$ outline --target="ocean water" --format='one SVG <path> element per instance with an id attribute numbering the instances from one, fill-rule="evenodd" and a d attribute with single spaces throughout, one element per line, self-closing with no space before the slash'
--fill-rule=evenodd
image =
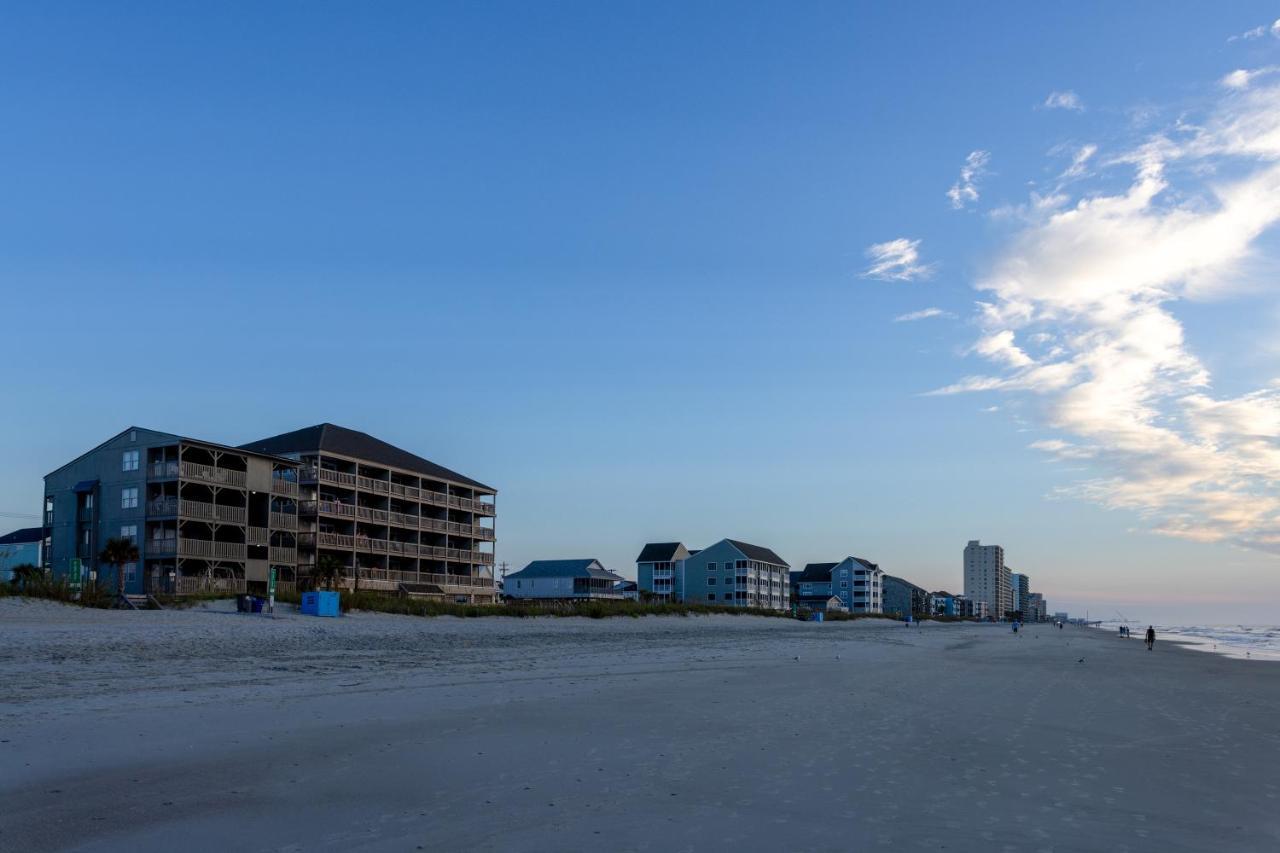
<path id="1" fill-rule="evenodd" d="M 1172 626 L 1156 624 L 1157 642 L 1162 639 L 1176 641 L 1192 649 L 1245 659 L 1280 660 L 1280 626 L 1236 625 Z M 1128 622 L 1134 638 L 1130 641 L 1142 641 L 1147 625 Z M 1099 629 L 1116 635 L 1122 622 L 1117 621 L 1103 621 Z"/>

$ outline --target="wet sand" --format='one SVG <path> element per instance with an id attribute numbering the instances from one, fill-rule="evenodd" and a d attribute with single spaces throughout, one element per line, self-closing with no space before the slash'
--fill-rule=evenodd
<path id="1" fill-rule="evenodd" d="M 1000 626 L 934 625 L 913 629 L 885 622 L 811 624 L 753 617 L 433 620 L 368 614 L 328 621 L 289 614 L 273 621 L 212 609 L 117 614 L 0 598 L 0 851 L 626 850 L 1274 851 L 1280 846 L 1280 665 L 1196 653 L 1162 642 L 1149 654 L 1139 640 L 1081 628 L 1030 627 L 1016 637 Z"/>

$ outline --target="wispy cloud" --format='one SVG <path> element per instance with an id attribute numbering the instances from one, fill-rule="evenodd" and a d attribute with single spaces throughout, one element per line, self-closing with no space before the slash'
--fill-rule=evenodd
<path id="1" fill-rule="evenodd" d="M 924 309 L 903 314 L 894 318 L 894 322 L 908 322 L 932 318 L 955 318 L 955 314 L 936 307 L 930 307 Z"/>
<path id="2" fill-rule="evenodd" d="M 990 158 L 990 153 L 982 150 L 974 150 L 967 156 L 958 180 L 947 192 L 947 196 L 950 200 L 953 208 L 962 209 L 966 204 L 979 200 L 978 183 L 979 179 L 985 174 L 985 168 Z"/>
<path id="3" fill-rule="evenodd" d="M 1183 300 L 1229 296 L 1260 235 L 1280 225 L 1280 85 L 1229 92 L 1201 120 L 1181 122 L 1174 132 L 1142 138 L 1111 162 L 1134 169 L 1127 188 L 1086 193 L 1073 202 L 1047 209 L 1029 205 L 1023 227 L 996 259 L 978 287 L 990 295 L 977 319 L 984 331 L 970 351 L 993 364 L 990 374 L 969 376 L 931 393 L 948 394 L 982 391 L 1036 395 L 1047 426 L 1061 437 L 1034 443 L 1036 450 L 1085 466 L 1096 475 L 1069 487 L 1069 494 L 1140 514 L 1152 530 L 1171 536 L 1280 552 L 1280 441 L 1280 387 L 1272 385 L 1239 395 L 1215 394 L 1211 373 L 1192 350 L 1174 311 Z"/>
<path id="4" fill-rule="evenodd" d="M 1251 70 L 1243 69 L 1234 70 L 1220 79 L 1220 85 L 1225 88 L 1239 90 L 1247 89 L 1256 78 L 1280 71 L 1280 66 L 1266 66 Z"/>
<path id="5" fill-rule="evenodd" d="M 1085 174 L 1087 168 L 1087 164 L 1097 151 L 1097 145 L 1093 144 L 1085 144 L 1079 148 L 1073 156 L 1072 162 L 1060 177 L 1064 179 L 1079 177 Z"/>
<path id="6" fill-rule="evenodd" d="M 1064 109 L 1072 111 L 1084 111 L 1085 107 L 1079 96 L 1072 90 L 1052 91 L 1041 106 L 1047 109 Z"/>
<path id="7" fill-rule="evenodd" d="M 921 239 L 898 238 L 897 239 L 871 245 L 864 254 L 872 263 L 860 276 L 867 278 L 894 281 L 908 281 L 926 278 L 932 274 L 933 266 L 921 262 L 919 250 Z"/>
<path id="8" fill-rule="evenodd" d="M 1280 19 L 1278 19 L 1270 25 L 1260 25 L 1242 33 L 1228 37 L 1227 42 L 1233 42 L 1239 40 L 1252 40 L 1260 38 L 1269 33 L 1276 38 L 1280 38 Z"/>

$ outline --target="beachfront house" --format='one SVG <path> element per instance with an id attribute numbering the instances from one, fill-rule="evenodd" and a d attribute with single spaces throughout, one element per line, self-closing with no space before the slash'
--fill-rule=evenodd
<path id="1" fill-rule="evenodd" d="M 633 601 L 638 601 L 640 597 L 640 593 L 638 585 L 636 581 L 623 581 L 615 584 L 616 589 L 625 599 Z"/>
<path id="2" fill-rule="evenodd" d="M 656 600 L 662 602 L 683 600 L 683 574 L 684 560 L 693 553 L 680 542 L 646 543 L 637 559 L 637 583 L 639 590 Z"/>
<path id="3" fill-rule="evenodd" d="M 792 599 L 800 606 L 813 611 L 824 611 L 830 608 L 827 600 L 834 597 L 840 605 L 838 609 L 857 614 L 883 613 L 883 584 L 884 572 L 875 564 L 865 559 L 850 556 L 837 563 L 809 563 L 802 572 L 791 573 Z"/>
<path id="4" fill-rule="evenodd" d="M 683 561 L 683 600 L 724 606 L 788 611 L 791 602 L 788 564 L 771 549 L 731 539 L 724 539 L 705 549 L 690 553 Z"/>
<path id="5" fill-rule="evenodd" d="M 44 531 L 40 526 L 19 529 L 0 537 L 0 583 L 8 583 L 12 577 L 12 571 L 16 566 L 29 565 L 39 568 L 43 566 Z"/>
<path id="6" fill-rule="evenodd" d="M 504 596 L 510 600 L 623 600 L 626 596 L 617 586 L 626 580 L 605 568 L 598 560 L 586 558 L 573 559 L 545 560 L 533 561 L 522 570 L 506 576 L 504 583 Z"/>
<path id="7" fill-rule="evenodd" d="M 900 618 L 906 618 L 909 614 L 912 618 L 932 613 L 929 601 L 930 595 L 927 590 L 899 577 L 884 575 L 883 583 L 884 612 L 896 615 Z"/>
<path id="8" fill-rule="evenodd" d="M 928 612 L 935 616 L 948 616 L 953 617 L 957 615 L 956 604 L 956 597 L 950 593 L 945 591 L 937 591 L 929 594 L 929 601 Z"/>

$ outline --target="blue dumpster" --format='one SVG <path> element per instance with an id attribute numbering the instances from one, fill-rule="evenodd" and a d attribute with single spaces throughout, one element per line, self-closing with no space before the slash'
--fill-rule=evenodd
<path id="1" fill-rule="evenodd" d="M 820 623 L 824 622 L 824 612 L 819 611 L 812 614 L 811 621 Z"/>
<path id="2" fill-rule="evenodd" d="M 263 611 L 264 599 L 255 596 L 251 598 L 251 613 L 260 613 Z"/>
<path id="3" fill-rule="evenodd" d="M 339 617 L 339 593 L 328 591 L 319 591 L 317 592 L 307 592 L 302 595 L 302 601 L 300 610 L 303 615 L 308 615 L 324 617 Z"/>

